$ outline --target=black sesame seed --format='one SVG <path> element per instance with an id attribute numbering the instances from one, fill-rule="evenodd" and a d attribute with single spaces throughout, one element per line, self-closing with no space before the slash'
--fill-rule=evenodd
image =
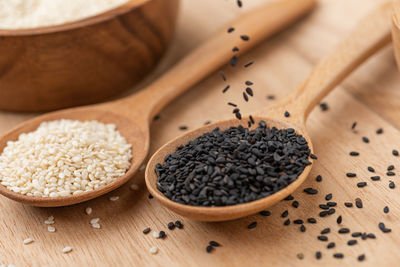
<path id="1" fill-rule="evenodd" d="M 317 156 L 311 153 L 310 156 L 311 159 L 317 160 L 319 158 Z"/>
<path id="2" fill-rule="evenodd" d="M 236 55 L 232 57 L 230 61 L 230 65 L 233 67 L 235 67 L 237 63 L 238 59 Z"/>
<path id="3" fill-rule="evenodd" d="M 359 156 L 359 152 L 353 151 L 352 151 L 348 154 L 351 156 Z"/>
<path id="4" fill-rule="evenodd" d="M 219 72 L 219 73 L 223 80 L 224 81 L 226 81 L 227 80 L 224 72 L 222 71 Z"/>
<path id="5" fill-rule="evenodd" d="M 237 0 L 237 4 L 240 9 L 243 5 L 243 4 L 241 0 Z"/>
<path id="6" fill-rule="evenodd" d="M 363 234 L 360 232 L 355 232 L 350 235 L 353 237 L 359 237 Z"/>
<path id="7" fill-rule="evenodd" d="M 246 88 L 246 93 L 252 97 L 254 96 L 253 90 L 249 87 Z"/>
<path id="8" fill-rule="evenodd" d="M 347 228 L 340 228 L 338 231 L 339 234 L 345 234 L 350 233 L 350 230 Z"/>
<path id="9" fill-rule="evenodd" d="M 238 52 L 239 50 L 240 49 L 236 46 L 232 48 L 232 52 Z"/>
<path id="10" fill-rule="evenodd" d="M 324 217 L 328 215 L 329 215 L 329 211 L 325 210 L 323 212 L 322 210 L 319 214 L 320 217 Z"/>
<path id="11" fill-rule="evenodd" d="M 379 229 L 384 233 L 388 233 L 391 232 L 391 229 L 387 228 L 386 227 L 384 223 L 382 222 L 381 221 L 378 225 Z"/>
<path id="12" fill-rule="evenodd" d="M 236 118 L 240 120 L 242 119 L 242 117 L 240 112 L 236 112 L 235 115 Z"/>
<path id="13" fill-rule="evenodd" d="M 264 216 L 270 216 L 271 215 L 270 211 L 266 210 L 264 210 L 258 213 L 261 215 Z"/>
<path id="14" fill-rule="evenodd" d="M 179 130 L 185 131 L 183 130 L 188 130 L 188 126 L 182 125 L 183 126 L 179 126 Z"/>
<path id="15" fill-rule="evenodd" d="M 350 240 L 346 243 L 350 246 L 354 246 L 353 245 L 357 244 L 357 240 L 353 239 L 351 240 Z"/>
<path id="16" fill-rule="evenodd" d="M 362 137 L 362 141 L 365 143 L 369 143 L 369 139 L 366 137 Z"/>
<path id="17" fill-rule="evenodd" d="M 354 173 L 346 173 L 346 176 L 350 178 L 352 178 L 356 177 L 356 174 Z"/>
<path id="18" fill-rule="evenodd" d="M 253 85 L 253 82 L 249 81 L 245 81 L 245 85 L 249 86 Z"/>
<path id="19" fill-rule="evenodd" d="M 316 189 L 311 188 L 309 187 L 310 188 L 305 188 L 303 191 L 308 194 L 313 195 L 317 194 L 318 192 L 318 190 Z"/>
<path id="20" fill-rule="evenodd" d="M 251 223 L 246 227 L 249 229 L 253 229 L 257 226 L 257 222 L 256 221 Z"/>
<path id="21" fill-rule="evenodd" d="M 148 196 L 149 199 L 153 199 L 153 197 L 150 193 Z"/>
<path id="22" fill-rule="evenodd" d="M 336 219 L 337 223 L 337 224 L 341 224 L 342 222 L 342 216 L 340 216 L 342 215 L 338 216 L 337 221 Z"/>
<path id="23" fill-rule="evenodd" d="M 297 256 L 297 258 L 301 260 L 304 259 L 304 254 L 302 253 L 298 253 Z"/>
<path id="24" fill-rule="evenodd" d="M 329 244 L 328 242 L 327 248 L 330 249 L 335 247 L 335 243 L 334 242 L 330 242 Z"/>
<path id="25" fill-rule="evenodd" d="M 323 102 L 319 104 L 320 107 L 322 111 L 327 111 L 329 108 L 327 103 Z"/>
<path id="26" fill-rule="evenodd" d="M 318 182 L 321 182 L 322 180 L 322 176 L 320 175 L 319 174 L 316 178 L 317 183 Z"/>
<path id="27" fill-rule="evenodd" d="M 374 176 L 370 177 L 372 181 L 376 181 L 380 180 L 380 176 Z"/>
<path id="28" fill-rule="evenodd" d="M 183 227 L 183 223 L 182 225 L 181 220 L 180 222 L 179 220 L 175 222 L 175 225 L 178 229 L 182 229 Z"/>
<path id="29" fill-rule="evenodd" d="M 358 256 L 358 261 L 360 261 L 360 262 L 365 260 L 365 254 L 362 254 Z"/>
<path id="30" fill-rule="evenodd" d="M 230 88 L 230 85 L 228 85 L 222 90 L 222 94 L 223 93 L 227 92 Z"/>
<path id="31" fill-rule="evenodd" d="M 272 100 L 276 99 L 275 98 L 275 96 L 273 95 L 269 95 L 268 94 L 267 99 Z"/>
<path id="32" fill-rule="evenodd" d="M 206 125 L 211 124 L 211 120 L 210 122 L 209 120 L 205 122 L 204 125 Z"/>
<path id="33" fill-rule="evenodd" d="M 306 227 L 303 225 L 300 226 L 300 231 L 302 232 L 306 232 Z"/>
<path id="34" fill-rule="evenodd" d="M 282 218 L 286 218 L 289 214 L 288 210 L 285 210 L 281 215 Z"/>
<path id="35" fill-rule="evenodd" d="M 295 201 L 292 202 L 292 206 L 295 208 L 298 208 L 299 206 L 299 202 L 295 200 Z"/>
<path id="36" fill-rule="evenodd" d="M 290 201 L 294 199 L 295 198 L 291 195 L 287 196 L 284 200 L 286 201 Z"/>
<path id="37" fill-rule="evenodd" d="M 326 234 L 330 233 L 331 229 L 330 231 L 330 228 L 326 228 L 322 230 L 321 233 L 322 234 Z"/>
<path id="38" fill-rule="evenodd" d="M 357 122 L 353 122 L 353 123 L 351 127 L 352 130 L 354 130 L 357 125 Z"/>
<path id="39" fill-rule="evenodd" d="M 364 234 L 363 232 L 361 236 L 362 240 L 366 240 L 367 239 L 367 235 L 364 231 Z"/>
<path id="40" fill-rule="evenodd" d="M 210 245 L 214 247 L 218 247 L 221 246 L 218 242 L 214 241 L 210 241 L 209 244 Z"/>
<path id="41" fill-rule="evenodd" d="M 385 214 L 389 213 L 389 207 L 387 206 L 385 206 L 383 210 Z"/>
<path id="42" fill-rule="evenodd" d="M 318 240 L 326 242 L 327 240 L 328 242 L 328 237 L 327 236 L 323 236 L 321 235 L 317 237 L 318 239 Z"/>
<path id="43" fill-rule="evenodd" d="M 160 231 L 159 234 L 159 238 L 164 239 L 166 237 L 166 233 L 164 231 Z"/>
<path id="44" fill-rule="evenodd" d="M 246 68 L 250 66 L 255 62 L 253 61 L 251 61 L 245 64 L 244 65 L 245 69 Z"/>
<path id="45" fill-rule="evenodd" d="M 243 97 L 246 102 L 248 102 L 249 99 L 246 92 L 243 92 Z"/>
<path id="46" fill-rule="evenodd" d="M 245 35 L 241 35 L 240 38 L 245 41 L 249 41 L 250 40 L 249 36 Z"/>
<path id="47" fill-rule="evenodd" d="M 304 221 L 300 219 L 297 219 L 292 222 L 295 224 L 303 224 L 304 222 Z"/>
<path id="48" fill-rule="evenodd" d="M 338 206 L 337 205 L 337 203 L 335 202 L 329 201 L 331 202 L 327 202 L 327 206 L 332 207 Z"/>
<path id="49" fill-rule="evenodd" d="M 331 215 L 335 213 L 337 211 L 333 208 L 332 208 L 328 210 L 328 214 Z"/>
<path id="50" fill-rule="evenodd" d="M 175 227 L 175 226 L 174 222 L 169 222 L 167 226 L 169 230 L 173 230 Z"/>
<path id="51" fill-rule="evenodd" d="M 369 233 L 368 235 L 367 233 L 367 237 L 371 239 L 375 239 L 376 237 L 373 233 Z"/>
<path id="52" fill-rule="evenodd" d="M 387 171 L 391 171 L 395 169 L 395 166 L 394 165 L 390 165 L 387 167 Z"/>
<path id="53" fill-rule="evenodd" d="M 394 156 L 399 156 L 399 151 L 395 149 L 394 150 L 393 148 L 392 153 Z"/>
<path id="54" fill-rule="evenodd" d="M 154 116 L 153 121 L 156 121 L 160 119 L 161 115 L 159 114 L 158 114 Z"/>
<path id="55" fill-rule="evenodd" d="M 308 223 L 315 224 L 317 223 L 317 220 L 314 218 L 308 218 L 307 221 Z"/>
<path id="56" fill-rule="evenodd" d="M 352 207 L 353 207 L 353 203 L 349 202 L 345 202 L 344 205 L 349 208 Z"/>
<path id="57" fill-rule="evenodd" d="M 147 229 L 146 227 L 143 231 L 143 234 L 148 234 L 151 230 L 151 229 L 149 226 Z"/>
<path id="58" fill-rule="evenodd" d="M 394 189 L 395 187 L 395 183 L 392 181 L 390 181 L 389 186 L 390 189 Z"/>
<path id="59" fill-rule="evenodd" d="M 206 248 L 206 252 L 209 253 L 211 253 L 214 249 L 214 247 L 210 245 L 209 244 Z"/>
<path id="60" fill-rule="evenodd" d="M 319 207 L 321 209 L 325 210 L 329 210 L 330 207 L 328 205 L 324 204 L 320 204 Z"/>
<path id="61" fill-rule="evenodd" d="M 359 182 L 358 184 L 357 182 L 357 187 L 362 188 L 366 186 L 367 184 L 367 182 Z"/>
<path id="62" fill-rule="evenodd" d="M 389 171 L 385 174 L 387 174 L 387 176 L 395 176 L 395 173 L 391 171 Z"/>
<path id="63" fill-rule="evenodd" d="M 290 224 L 290 219 L 286 219 L 284 222 L 284 225 L 287 226 Z"/>
<path id="64" fill-rule="evenodd" d="M 367 170 L 371 172 L 375 172 L 375 169 L 372 167 L 368 166 Z"/>
<path id="65" fill-rule="evenodd" d="M 322 255 L 323 254 L 319 251 L 317 251 L 315 255 L 316 259 L 319 259 L 317 260 L 321 259 Z"/>
<path id="66" fill-rule="evenodd" d="M 380 128 L 376 130 L 377 135 L 378 134 L 382 134 L 383 133 L 383 129 L 381 128 Z"/>
<path id="67" fill-rule="evenodd" d="M 227 32 L 230 33 L 234 31 L 235 29 L 233 27 L 229 27 L 231 28 L 228 28 Z"/>
<path id="68" fill-rule="evenodd" d="M 228 102 L 228 105 L 235 107 L 237 107 L 237 105 L 231 102 Z"/>
<path id="69" fill-rule="evenodd" d="M 357 208 L 363 208 L 363 204 L 361 199 L 360 198 L 356 198 L 355 203 Z"/>
<path id="70" fill-rule="evenodd" d="M 284 116 L 286 117 L 290 117 L 290 113 L 287 111 L 285 111 Z"/>
<path id="71" fill-rule="evenodd" d="M 325 200 L 327 200 L 328 201 L 332 199 L 332 194 L 330 193 L 325 196 Z"/>
<path id="72" fill-rule="evenodd" d="M 336 258 L 340 259 L 344 258 L 344 255 L 341 253 L 337 253 L 333 254 L 333 257 Z"/>

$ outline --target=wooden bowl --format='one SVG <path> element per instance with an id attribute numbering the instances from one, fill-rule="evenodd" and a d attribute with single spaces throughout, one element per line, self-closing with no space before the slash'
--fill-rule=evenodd
<path id="1" fill-rule="evenodd" d="M 179 0 L 131 0 L 125 4 L 107 12 L 71 23 L 55 26 L 30 29 L 12 30 L 0 30 L 0 109 L 15 111 L 45 111 L 98 102 L 114 96 L 133 86 L 152 70 L 166 50 L 172 36 L 177 15 Z"/>

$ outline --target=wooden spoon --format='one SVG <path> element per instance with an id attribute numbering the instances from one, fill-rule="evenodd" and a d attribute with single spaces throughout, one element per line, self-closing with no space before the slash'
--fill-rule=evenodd
<path id="1" fill-rule="evenodd" d="M 360 23 L 345 41 L 338 46 L 334 52 L 319 63 L 305 82 L 285 99 L 274 106 L 260 111 L 254 118 L 256 123 L 263 119 L 270 127 L 274 126 L 278 128 L 294 128 L 297 133 L 305 137 L 312 151 L 312 144 L 305 126 L 306 119 L 314 106 L 359 65 L 390 41 L 390 17 L 391 7 L 389 3 L 381 6 Z M 218 127 L 223 130 L 233 126 L 241 125 L 247 127 L 247 120 L 231 119 L 214 123 L 189 132 L 171 141 L 159 149 L 151 158 L 146 168 L 146 184 L 151 194 L 169 209 L 181 215 L 195 220 L 206 221 L 221 221 L 239 218 L 261 211 L 275 204 L 295 191 L 305 180 L 310 172 L 312 165 L 307 166 L 299 177 L 292 184 L 272 195 L 249 203 L 220 207 L 202 207 L 186 205 L 175 202 L 167 198 L 156 188 L 157 176 L 155 172 L 156 163 L 162 163 L 167 155 L 176 151 L 180 145 L 184 145 L 197 137 Z M 287 119 L 284 114 L 286 110 L 291 114 Z"/>
<path id="2" fill-rule="evenodd" d="M 235 32 L 227 35 L 225 28 L 208 41 L 197 48 L 164 75 L 147 88 L 127 98 L 108 103 L 59 111 L 43 115 L 23 123 L 5 134 L 0 140 L 0 150 L 1 152 L 10 140 L 17 140 L 20 134 L 34 131 L 42 122 L 63 119 L 67 119 L 84 121 L 89 120 L 97 120 L 104 123 L 113 123 L 132 146 L 133 157 L 131 166 L 127 173 L 106 186 L 74 196 L 58 197 L 32 197 L 12 192 L 0 184 L 0 193 L 14 200 L 33 206 L 44 206 L 51 207 L 68 205 L 85 201 L 104 194 L 119 187 L 131 178 L 146 158 L 149 147 L 149 124 L 153 118 L 165 105 L 212 72 L 229 61 L 233 54 L 231 50 L 236 45 L 240 50 L 239 54 L 248 50 L 266 37 L 270 36 L 296 20 L 312 8 L 316 0 L 280 0 L 262 6 L 244 15 L 229 25 L 235 28 Z M 238 37 L 242 34 L 248 35 L 251 39 L 245 42 Z"/>

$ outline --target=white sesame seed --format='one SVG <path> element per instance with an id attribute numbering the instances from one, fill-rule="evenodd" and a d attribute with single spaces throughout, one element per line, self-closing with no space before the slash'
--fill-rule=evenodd
<path id="1" fill-rule="evenodd" d="M 144 171 L 146 167 L 146 165 L 144 164 L 142 164 L 139 170 L 140 171 Z"/>
<path id="2" fill-rule="evenodd" d="M 52 226 L 48 226 L 47 229 L 49 232 L 55 232 L 56 230 L 56 228 Z"/>
<path id="3" fill-rule="evenodd" d="M 119 198 L 119 196 L 113 196 L 108 199 L 111 201 L 117 201 Z"/>
<path id="4" fill-rule="evenodd" d="M 92 208 L 91 207 L 87 207 L 85 210 L 85 212 L 88 216 L 89 215 L 92 213 Z"/>
<path id="5" fill-rule="evenodd" d="M 100 218 L 94 218 L 90 220 L 90 224 L 94 224 L 99 222 Z"/>
<path id="6" fill-rule="evenodd" d="M 155 254 L 157 254 L 158 250 L 158 248 L 156 247 L 152 247 L 149 249 L 150 253 L 154 255 Z"/>
<path id="7" fill-rule="evenodd" d="M 24 244 L 26 245 L 32 243 L 34 240 L 32 238 L 28 238 L 24 240 L 23 243 Z"/>
<path id="8" fill-rule="evenodd" d="M 46 220 L 43 222 L 47 225 L 50 225 L 56 223 L 53 221 Z"/>
<path id="9" fill-rule="evenodd" d="M 158 238 L 160 237 L 159 232 L 155 231 L 153 233 L 153 237 Z"/>
<path id="10" fill-rule="evenodd" d="M 90 225 L 93 226 L 91 227 L 98 229 L 102 228 L 101 227 L 99 223 L 94 223 Z"/>
<path id="11" fill-rule="evenodd" d="M 130 189 L 134 191 L 137 191 L 139 188 L 140 187 L 136 184 L 134 183 L 130 185 Z"/>
<path id="12" fill-rule="evenodd" d="M 72 251 L 72 247 L 68 246 L 67 246 L 63 248 L 62 252 L 64 253 L 68 253 Z"/>

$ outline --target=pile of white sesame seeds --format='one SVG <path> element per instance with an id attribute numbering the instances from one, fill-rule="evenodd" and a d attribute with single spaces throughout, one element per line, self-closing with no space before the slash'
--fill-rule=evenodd
<path id="1" fill-rule="evenodd" d="M 93 190 L 108 184 L 126 173 L 130 166 L 131 154 L 131 146 L 119 132 L 114 124 L 105 124 L 95 121 L 88 121 L 84 122 L 69 120 L 59 120 L 42 123 L 34 132 L 20 135 L 17 141 L 9 141 L 0 157 L 0 183 L 14 192 L 29 196 L 46 197 L 53 197 L 74 195 Z"/>

